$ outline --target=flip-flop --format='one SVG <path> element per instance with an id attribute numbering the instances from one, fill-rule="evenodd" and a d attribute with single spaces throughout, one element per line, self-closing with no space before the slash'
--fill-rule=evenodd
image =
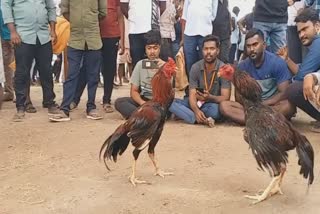
<path id="1" fill-rule="evenodd" d="M 25 111 L 28 113 L 36 113 L 37 111 L 35 107 L 34 107 L 32 103 L 28 103 L 27 105 L 26 103 L 26 107 Z"/>
<path id="2" fill-rule="evenodd" d="M 112 104 L 105 104 L 104 103 L 103 108 L 106 113 L 110 113 L 114 112 L 114 110 L 112 106 L 110 105 Z"/>

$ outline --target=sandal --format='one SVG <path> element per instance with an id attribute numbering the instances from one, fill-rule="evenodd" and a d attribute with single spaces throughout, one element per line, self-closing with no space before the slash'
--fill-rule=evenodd
<path id="1" fill-rule="evenodd" d="M 27 103 L 25 109 L 26 112 L 29 113 L 36 113 L 37 111 L 35 107 L 34 107 L 32 103 Z"/>
<path id="2" fill-rule="evenodd" d="M 114 110 L 112 106 L 110 105 L 112 104 L 103 104 L 103 108 L 106 113 L 110 113 L 114 112 Z"/>

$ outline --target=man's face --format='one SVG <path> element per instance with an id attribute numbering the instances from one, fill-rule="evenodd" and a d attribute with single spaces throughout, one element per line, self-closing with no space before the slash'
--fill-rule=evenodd
<path id="1" fill-rule="evenodd" d="M 313 22 L 309 21 L 308 21 L 304 23 L 302 22 L 298 22 L 297 25 L 297 29 L 301 43 L 305 46 L 309 46 L 312 42 L 314 38 L 317 33 L 317 31 L 319 28 L 319 23 L 314 24 Z"/>
<path id="2" fill-rule="evenodd" d="M 216 59 L 219 53 L 219 49 L 216 45 L 216 42 L 214 41 L 209 41 L 204 43 L 202 53 L 203 51 L 203 55 L 205 62 L 209 63 L 213 63 Z"/>
<path id="3" fill-rule="evenodd" d="M 158 44 L 152 44 L 150 45 L 146 45 L 145 50 L 147 56 L 149 60 L 154 60 L 158 58 L 159 58 L 160 52 L 160 45 Z"/>
<path id="4" fill-rule="evenodd" d="M 266 47 L 265 43 L 262 38 L 257 35 L 255 35 L 252 37 L 247 39 L 246 42 L 246 51 L 248 55 L 251 59 L 255 61 L 256 60 L 261 59 L 261 58 Z"/>

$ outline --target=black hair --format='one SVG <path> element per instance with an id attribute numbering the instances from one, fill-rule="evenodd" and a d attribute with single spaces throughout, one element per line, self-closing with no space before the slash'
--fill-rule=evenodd
<path id="1" fill-rule="evenodd" d="M 245 37 L 245 41 L 250 38 L 255 37 L 253 36 L 258 35 L 258 37 L 260 37 L 264 42 L 265 37 L 264 39 L 264 35 L 263 32 L 259 29 L 253 28 L 251 29 L 247 32 L 247 33 Z"/>
<path id="2" fill-rule="evenodd" d="M 151 30 L 147 32 L 144 37 L 145 41 L 145 44 L 148 45 L 153 45 L 158 44 L 156 45 L 161 45 L 161 36 L 160 31 L 156 30 Z"/>
<path id="3" fill-rule="evenodd" d="M 207 42 L 211 41 L 215 42 L 217 48 L 221 47 L 220 46 L 220 40 L 218 36 L 212 35 L 211 34 L 206 36 L 205 35 L 202 45 L 204 48 L 204 44 Z"/>
<path id="4" fill-rule="evenodd" d="M 318 10 L 316 10 L 312 8 L 306 8 L 302 10 L 297 16 L 294 21 L 298 23 L 298 22 L 307 23 L 305 22 L 310 21 L 314 23 L 319 22 L 319 15 L 317 11 Z"/>
<path id="5" fill-rule="evenodd" d="M 240 11 L 239 7 L 235 6 L 235 8 L 234 6 L 232 11 L 236 14 L 238 14 Z"/>

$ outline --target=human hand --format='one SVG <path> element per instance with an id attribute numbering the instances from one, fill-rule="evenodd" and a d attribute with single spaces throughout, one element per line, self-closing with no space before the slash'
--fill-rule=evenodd
<path id="1" fill-rule="evenodd" d="M 207 122 L 207 119 L 203 112 L 199 109 L 193 114 L 195 114 L 196 120 L 197 122 L 202 124 Z"/>
<path id="2" fill-rule="evenodd" d="M 287 0 L 289 6 L 291 6 L 296 2 L 294 0 Z"/>
<path id="3" fill-rule="evenodd" d="M 130 50 L 131 49 L 127 48 L 125 49 L 125 53 L 127 60 L 128 63 L 132 63 L 132 59 L 130 54 Z"/>
<path id="4" fill-rule="evenodd" d="M 19 34 L 15 31 L 14 31 L 12 32 L 11 33 L 11 42 L 14 46 L 18 46 L 20 45 L 22 41 Z"/>
<path id="5" fill-rule="evenodd" d="M 303 93 L 305 100 L 314 101 L 315 97 L 315 93 L 313 89 L 315 84 L 314 85 L 314 80 L 312 75 L 307 75 L 304 77 L 303 86 Z"/>
<path id="6" fill-rule="evenodd" d="M 211 95 L 210 94 L 207 90 L 203 90 L 205 91 L 203 93 L 199 91 L 197 91 L 197 93 L 202 99 L 202 101 L 208 101 Z"/>
<path id="7" fill-rule="evenodd" d="M 51 30 L 50 33 L 52 44 L 56 44 L 57 42 L 57 36 L 55 31 L 53 30 Z"/>
<path id="8" fill-rule="evenodd" d="M 277 55 L 282 58 L 282 59 L 286 61 L 287 59 L 288 61 L 288 50 L 287 46 L 283 46 L 285 47 L 281 47 L 277 52 Z"/>
<path id="9" fill-rule="evenodd" d="M 124 44 L 121 40 L 119 43 L 118 49 L 119 51 L 119 55 L 123 55 L 125 52 Z"/>

